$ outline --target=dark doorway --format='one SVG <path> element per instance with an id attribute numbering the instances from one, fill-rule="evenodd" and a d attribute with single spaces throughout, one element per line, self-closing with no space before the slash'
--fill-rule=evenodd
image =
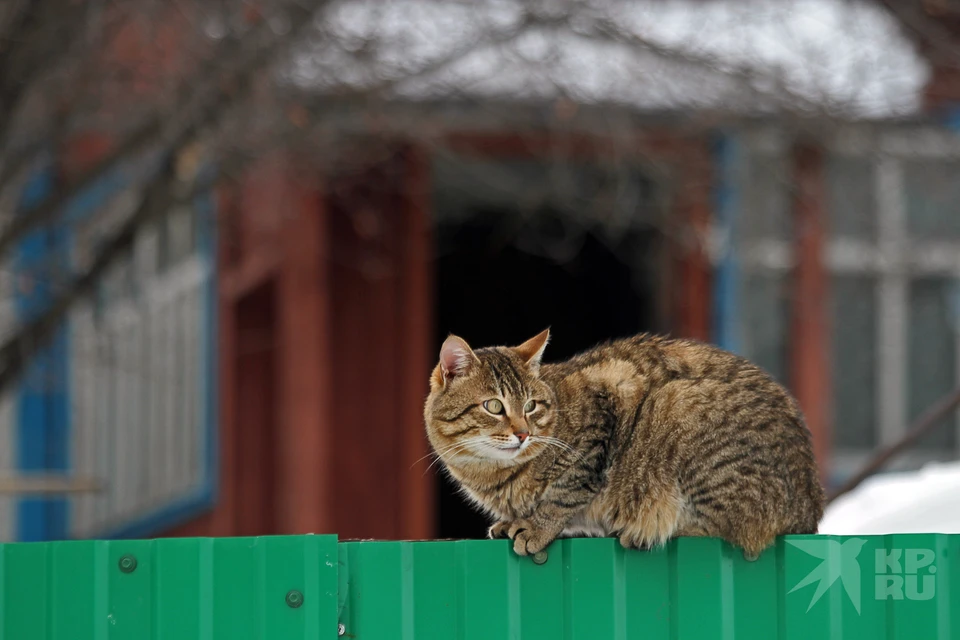
<path id="1" fill-rule="evenodd" d="M 475 347 L 518 344 L 549 326 L 553 337 L 545 355 L 545 361 L 559 361 L 600 342 L 616 337 L 657 330 L 655 300 L 653 257 L 659 236 L 652 228 L 641 226 L 619 234 L 616 243 L 589 232 L 575 233 L 558 222 L 560 217 L 547 208 L 518 228 L 516 210 L 489 207 L 472 211 L 447 224 L 439 221 L 436 230 L 438 256 L 436 276 L 437 314 L 436 354 L 448 333 L 458 334 Z M 440 538 L 483 538 L 490 523 L 460 496 L 442 471 L 438 483 L 438 534 Z M 551 253 L 549 246 L 562 246 L 564 250 Z"/>
<path id="2" fill-rule="evenodd" d="M 259 287 L 239 301 L 236 310 L 237 346 L 235 367 L 237 383 L 236 412 L 238 426 L 237 439 L 237 463 L 235 473 L 236 494 L 242 502 L 235 525 L 236 535 L 243 536 L 268 535 L 278 533 L 275 507 L 276 465 L 275 435 L 277 423 L 276 380 L 277 353 L 276 298 L 274 285 L 269 283 Z"/>

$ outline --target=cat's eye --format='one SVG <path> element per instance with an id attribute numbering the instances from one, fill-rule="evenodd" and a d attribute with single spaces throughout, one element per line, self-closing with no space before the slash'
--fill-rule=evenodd
<path id="1" fill-rule="evenodd" d="M 501 401 L 497 399 L 492 399 L 484 402 L 483 405 L 486 410 L 492 414 L 497 415 L 502 414 L 504 409 L 503 405 Z"/>
<path id="2" fill-rule="evenodd" d="M 529 413 L 533 412 L 536 407 L 536 402 L 532 399 L 527 401 L 523 408 L 524 413 Z"/>

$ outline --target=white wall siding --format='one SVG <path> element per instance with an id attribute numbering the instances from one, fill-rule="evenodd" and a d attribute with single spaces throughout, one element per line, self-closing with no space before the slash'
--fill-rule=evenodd
<path id="1" fill-rule="evenodd" d="M 201 495 L 207 482 L 208 400 L 203 393 L 208 369 L 207 298 L 213 277 L 212 258 L 199 252 L 197 211 L 181 206 L 158 223 L 141 231 L 131 254 L 105 276 L 99 296 L 75 308 L 70 318 L 71 450 L 73 469 L 78 475 L 95 477 L 106 485 L 103 492 L 71 496 L 69 534 L 73 537 L 103 537 L 127 528 L 175 504 Z M 79 268 L 90 259 L 92 245 L 103 231 L 102 220 L 90 219 L 76 235 L 74 248 Z M 98 216 L 116 213 L 131 205 L 118 198 Z"/>
<path id="2" fill-rule="evenodd" d="M 100 478 L 100 470 L 96 468 L 98 440 L 96 436 L 96 382 L 94 378 L 97 374 L 95 360 L 88 357 L 96 351 L 95 337 L 90 329 L 92 322 L 92 313 L 89 303 L 84 303 L 74 311 L 71 326 L 71 353 L 72 361 L 81 365 L 73 367 L 70 373 L 71 405 L 70 410 L 72 432 L 70 456 L 73 470 L 79 476 Z M 84 535 L 93 520 L 97 497 L 93 494 L 85 494 L 75 498 L 71 506 L 71 517 L 75 531 Z"/>
<path id="3" fill-rule="evenodd" d="M 88 305 L 73 314 L 71 366 L 74 380 L 72 409 L 73 453 L 78 473 L 94 475 L 107 482 L 107 492 L 97 496 L 79 496 L 72 499 L 71 535 L 79 537 L 102 535 L 201 491 L 206 475 L 206 434 L 204 389 L 206 353 L 204 303 L 212 270 L 204 259 L 194 256 L 145 283 L 138 300 L 123 300 L 104 308 L 97 318 Z"/>

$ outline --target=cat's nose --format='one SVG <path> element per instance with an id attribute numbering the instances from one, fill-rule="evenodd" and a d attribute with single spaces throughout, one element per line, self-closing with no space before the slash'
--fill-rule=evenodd
<path id="1" fill-rule="evenodd" d="M 522 444 L 528 437 L 530 432 L 524 431 L 519 431 L 514 434 L 519 440 Z"/>

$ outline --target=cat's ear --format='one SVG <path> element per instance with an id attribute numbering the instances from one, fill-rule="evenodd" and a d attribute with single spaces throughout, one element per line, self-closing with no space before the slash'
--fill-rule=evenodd
<path id="1" fill-rule="evenodd" d="M 438 368 L 439 378 L 438 382 L 445 386 L 447 382 L 456 377 L 468 374 L 472 367 L 479 363 L 479 360 L 465 340 L 451 334 L 444 342 L 441 348 Z"/>
<path id="2" fill-rule="evenodd" d="M 537 335 L 516 347 L 514 349 L 531 369 L 534 373 L 538 373 L 544 351 L 548 343 L 550 335 L 550 330 L 546 329 Z"/>

